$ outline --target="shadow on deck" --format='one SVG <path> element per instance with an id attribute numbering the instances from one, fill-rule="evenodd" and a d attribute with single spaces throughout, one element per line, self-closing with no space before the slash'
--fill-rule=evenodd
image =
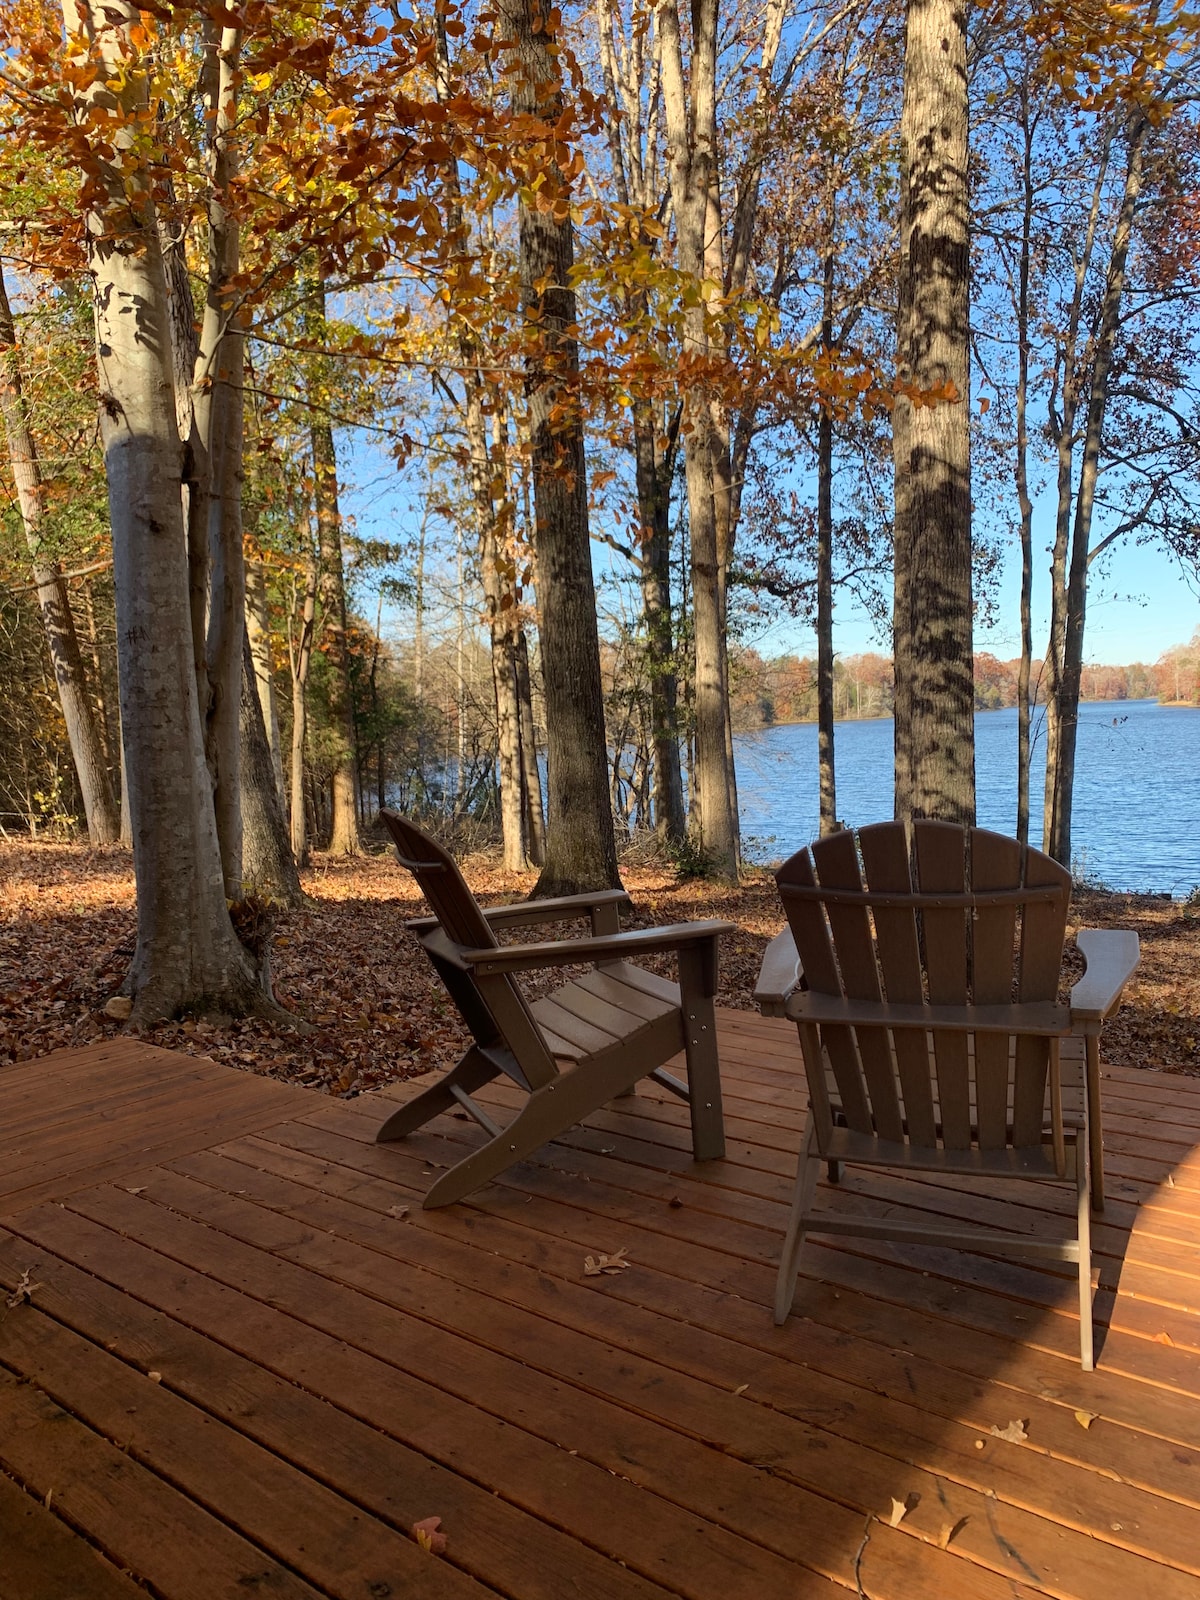
<path id="1" fill-rule="evenodd" d="M 411 1084 L 343 1103 L 132 1043 L 49 1057 L 0 1076 L 0 1286 L 35 1286 L 0 1309 L 0 1600 L 271 1597 L 560 1600 L 807 1600 L 836 1595 L 884 1600 L 1011 1600 L 1037 1595 L 1198 1600 L 1200 1586 L 1200 1081 L 1114 1069 L 1104 1072 L 1109 1204 L 1095 1235 L 1099 1370 L 1080 1372 L 1072 1270 L 861 1240 L 807 1245 L 794 1318 L 777 1330 L 768 1311 L 804 1107 L 795 1037 L 786 1025 L 728 1011 L 720 1015 L 729 1158 L 700 1168 L 690 1160 L 686 1108 L 644 1088 L 458 1207 L 426 1215 L 419 1203 L 435 1172 L 483 1135 L 449 1115 L 399 1146 L 375 1147 L 373 1130 Z M 1032 1230 L 1070 1196 L 1007 1184 L 994 1195 L 942 1179 L 846 1175 L 839 1200 Z M 419 1548 L 412 1524 L 441 1517 L 445 1553 Z M 583 1258 L 621 1250 L 626 1270 L 586 1277 Z"/>

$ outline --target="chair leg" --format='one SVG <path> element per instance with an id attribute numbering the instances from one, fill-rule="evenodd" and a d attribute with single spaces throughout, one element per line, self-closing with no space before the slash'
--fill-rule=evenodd
<path id="1" fill-rule="evenodd" d="M 376 1142 L 381 1143 L 401 1139 L 440 1113 L 454 1108 L 459 1103 L 452 1091 L 455 1086 L 468 1095 L 499 1075 L 498 1070 L 473 1045 L 454 1067 L 437 1082 L 392 1113 L 376 1133 Z"/>
<path id="2" fill-rule="evenodd" d="M 1090 1164 L 1085 1135 L 1077 1137 L 1075 1153 L 1077 1169 L 1077 1219 L 1081 1366 L 1084 1371 L 1094 1371 L 1094 1338 L 1091 1281 L 1090 1224 L 1091 1200 L 1089 1174 Z"/>
<path id="3" fill-rule="evenodd" d="M 1091 1204 L 1094 1213 L 1102 1214 L 1104 1210 L 1104 1170 L 1099 1053 L 1099 1041 L 1096 1035 L 1088 1035 L 1085 1039 L 1086 1085 L 1086 1112 L 1088 1123 L 1088 1154 L 1090 1169 Z"/>
<path id="4" fill-rule="evenodd" d="M 811 1112 L 807 1119 L 798 1165 L 792 1205 L 777 1279 L 774 1310 L 775 1324 L 781 1326 L 786 1322 L 794 1300 L 800 1256 L 804 1241 L 807 1220 L 814 1197 L 820 1162 L 815 1147 L 815 1124 Z"/>
<path id="5" fill-rule="evenodd" d="M 725 1146 L 714 999 L 703 991 L 709 986 L 705 979 L 707 957 L 703 951 L 686 947 L 679 955 L 681 992 L 694 1157 L 698 1160 L 723 1159 Z"/>

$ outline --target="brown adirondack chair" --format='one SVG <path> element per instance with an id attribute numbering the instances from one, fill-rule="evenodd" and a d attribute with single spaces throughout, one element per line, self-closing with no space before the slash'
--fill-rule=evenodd
<path id="1" fill-rule="evenodd" d="M 798 1028 L 811 1102 L 776 1291 L 775 1322 L 785 1323 L 795 1295 L 801 1249 L 808 1232 L 908 1241 L 1077 1262 L 1082 1366 L 1093 1368 L 1089 1216 L 1092 1178 L 1101 1187 L 1098 1034 L 1139 959 L 1136 934 L 1092 929 L 1078 935 L 1089 968 L 1064 1007 L 1056 1001 L 1071 887 L 1070 874 L 1045 855 L 995 833 L 921 820 L 913 826 L 911 854 L 903 825 L 886 823 L 834 834 L 793 855 L 776 874 L 790 930 L 769 951 L 757 994 L 763 1009 L 790 1016 Z M 841 1164 L 1074 1184 L 1077 1194 L 1075 1237 L 1055 1239 L 843 1214 L 813 1205 L 820 1162 L 836 1183 Z"/>
<path id="2" fill-rule="evenodd" d="M 385 810 L 381 814 L 402 863 L 413 875 L 435 914 L 409 923 L 474 1038 L 470 1048 L 442 1079 L 393 1113 L 377 1132 L 377 1143 L 400 1139 L 441 1112 L 460 1106 L 489 1134 L 489 1140 L 434 1182 L 423 1203 L 427 1209 L 455 1202 L 647 1077 L 689 1102 L 695 1158 L 716 1160 L 725 1154 L 714 1010 L 719 936 L 734 925 L 713 920 L 624 933 L 619 930 L 619 907 L 629 901 L 623 890 L 611 890 L 487 909 L 479 907 L 450 855 L 412 821 Z M 494 931 L 584 917 L 591 921 L 591 937 L 530 944 L 499 946 Z M 471 1093 L 502 1074 L 530 1096 L 511 1122 L 501 1129 Z M 530 1003 L 515 978 L 523 971 L 590 964 L 591 972 Z M 627 959 L 653 952 L 676 952 L 680 979 L 678 986 Z M 687 1084 L 662 1069 L 681 1050 L 686 1054 Z"/>

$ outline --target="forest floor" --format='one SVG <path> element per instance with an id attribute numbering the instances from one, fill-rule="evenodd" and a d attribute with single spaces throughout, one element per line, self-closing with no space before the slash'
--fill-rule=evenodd
<path id="1" fill-rule="evenodd" d="M 146 1032 L 147 1041 L 345 1096 L 448 1063 L 465 1047 L 462 1025 L 403 922 L 425 910 L 408 875 L 389 855 L 371 854 L 347 862 L 318 857 L 303 878 L 310 905 L 282 917 L 273 940 L 272 969 L 277 998 L 314 1026 L 308 1035 L 254 1020 L 235 1022 L 219 1017 L 162 1025 Z M 92 851 L 78 845 L 0 840 L 0 1071 L 6 1064 L 112 1037 L 125 1026 L 104 1013 L 105 1002 L 118 993 L 135 941 L 135 907 L 131 856 L 122 850 Z M 1141 936 L 1142 961 L 1118 1015 L 1106 1026 L 1103 1049 L 1108 1062 L 1200 1076 L 1200 908 L 1155 896 L 1085 891 L 1075 894 L 1071 925 L 1132 928 Z M 736 889 L 677 879 L 669 869 L 629 864 L 622 870 L 636 913 L 622 924 L 637 927 L 709 917 L 726 918 L 738 927 L 722 944 L 719 1004 L 750 1009 L 762 951 L 783 922 L 772 876 L 756 870 Z M 484 856 L 465 861 L 466 878 L 485 904 L 523 899 L 534 879 L 505 873 Z M 577 925 L 539 931 L 537 938 L 585 930 Z M 1081 964 L 1071 951 L 1067 971 L 1073 978 Z"/>

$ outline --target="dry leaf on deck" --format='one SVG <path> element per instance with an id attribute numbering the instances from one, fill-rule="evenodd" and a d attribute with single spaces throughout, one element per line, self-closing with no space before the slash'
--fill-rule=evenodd
<path id="1" fill-rule="evenodd" d="M 22 1273 L 20 1278 L 14 1289 L 6 1298 L 6 1304 L 9 1309 L 14 1309 L 22 1303 L 30 1303 L 34 1292 L 44 1286 L 40 1283 L 34 1283 L 30 1281 L 32 1268 L 25 1268 Z"/>
<path id="2" fill-rule="evenodd" d="M 1021 1442 L 1028 1439 L 1025 1423 L 1020 1419 L 1015 1419 L 1002 1428 L 992 1424 L 990 1431 L 992 1435 L 1010 1442 Z"/>
<path id="3" fill-rule="evenodd" d="M 393 1217 L 402 1220 L 406 1218 L 410 1211 L 410 1207 L 406 1205 L 399 1205 L 389 1208 L 388 1214 Z"/>
<path id="4" fill-rule="evenodd" d="M 1154 1342 L 1173 1347 L 1174 1342 L 1170 1335 L 1164 1331 L 1154 1336 Z"/>
<path id="5" fill-rule="evenodd" d="M 908 1495 L 901 1501 L 892 1496 L 890 1513 L 885 1520 L 893 1528 L 898 1526 L 905 1516 L 919 1505 L 921 1497 L 919 1493 L 911 1490 Z"/>
<path id="6" fill-rule="evenodd" d="M 589 1255 L 584 1259 L 584 1276 L 591 1276 L 617 1273 L 631 1265 L 625 1257 L 625 1246 L 610 1254 L 601 1254 L 596 1257 Z"/>
<path id="7" fill-rule="evenodd" d="M 735 1388 L 733 1392 L 735 1396 L 741 1396 L 749 1389 L 749 1383 L 743 1383 Z"/>
<path id="8" fill-rule="evenodd" d="M 1087 1431 L 1097 1418 L 1098 1414 L 1092 1413 L 1085 1410 L 1075 1410 L 1074 1415 L 1077 1422 Z"/>
<path id="9" fill-rule="evenodd" d="M 126 1192 L 134 1196 L 140 1195 L 142 1193 L 146 1191 L 147 1186 L 143 1185 L 144 1186 L 131 1187 L 126 1189 Z"/>
<path id="10" fill-rule="evenodd" d="M 952 1524 L 947 1524 L 942 1530 L 939 1536 L 938 1545 L 940 1549 L 946 1550 L 952 1541 L 962 1530 L 970 1519 L 964 1515 Z"/>
<path id="11" fill-rule="evenodd" d="M 447 1536 L 440 1531 L 442 1518 L 435 1516 L 423 1519 L 413 1524 L 411 1530 L 416 1541 L 424 1551 L 435 1554 L 443 1554 L 447 1547 Z"/>
<path id="12" fill-rule="evenodd" d="M 162 1376 L 160 1372 L 155 1370 L 150 1370 L 147 1374 L 149 1380 L 156 1384 L 161 1383 Z"/>

